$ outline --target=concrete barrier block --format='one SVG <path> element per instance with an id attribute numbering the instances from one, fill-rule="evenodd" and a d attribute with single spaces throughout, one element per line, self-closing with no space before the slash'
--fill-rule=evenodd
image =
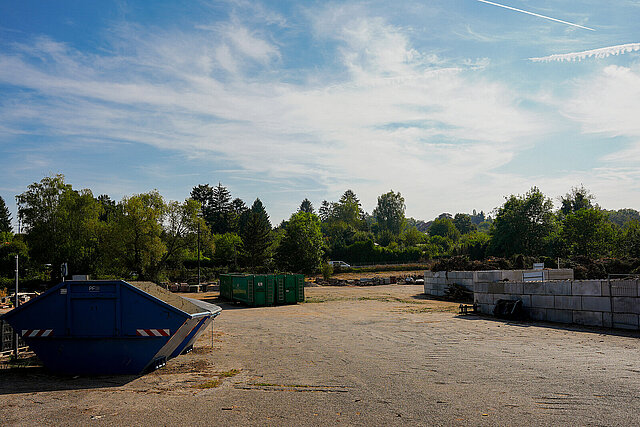
<path id="1" fill-rule="evenodd" d="M 471 271 L 462 271 L 464 272 L 459 272 L 459 278 L 462 279 L 469 280 L 473 281 L 474 277 L 473 272 Z"/>
<path id="2" fill-rule="evenodd" d="M 573 269 L 554 269 L 552 270 L 544 270 L 545 280 L 573 280 L 574 278 Z"/>
<path id="3" fill-rule="evenodd" d="M 472 288 L 474 284 L 474 282 L 472 279 L 466 278 L 461 278 L 463 279 L 458 279 L 458 282 L 464 286 Z"/>
<path id="4" fill-rule="evenodd" d="M 547 318 L 546 314 L 547 310 L 542 308 L 536 308 L 530 307 L 527 311 L 528 316 L 532 319 L 535 320 L 541 321 L 545 321 L 548 319 Z"/>
<path id="5" fill-rule="evenodd" d="M 544 294 L 545 292 L 545 288 L 544 283 L 540 282 L 525 282 L 523 285 L 523 293 L 526 294 Z"/>
<path id="6" fill-rule="evenodd" d="M 616 296 L 638 297 L 638 284 L 636 280 L 616 280 L 611 282 L 611 295 L 615 297 Z M 608 284 L 605 280 L 602 284 Z"/>
<path id="7" fill-rule="evenodd" d="M 504 283 L 502 282 L 495 282 L 493 283 L 489 283 L 488 287 L 488 291 L 489 293 L 500 294 L 504 293 Z"/>
<path id="8" fill-rule="evenodd" d="M 611 312 L 611 302 L 609 297 L 600 297 L 582 296 L 581 299 L 582 306 L 582 310 L 592 311 Z"/>
<path id="9" fill-rule="evenodd" d="M 576 280 L 572 282 L 572 295 L 598 296 L 601 296 L 601 280 Z"/>
<path id="10" fill-rule="evenodd" d="M 571 282 L 569 281 L 556 281 L 552 282 L 545 282 L 544 287 L 545 285 L 545 293 L 553 295 L 571 295 L 572 291 Z"/>
<path id="11" fill-rule="evenodd" d="M 531 295 L 518 295 L 518 298 L 522 300 L 523 304 L 523 307 L 531 307 Z"/>
<path id="12" fill-rule="evenodd" d="M 501 299 L 504 300 L 515 300 L 519 299 L 519 296 L 517 295 L 501 294 L 489 294 L 494 296 L 493 297 L 494 304 L 498 302 L 497 301 Z"/>
<path id="13" fill-rule="evenodd" d="M 480 293 L 475 293 L 474 296 L 474 302 L 481 304 L 493 304 L 493 296 L 492 294 Z"/>
<path id="14" fill-rule="evenodd" d="M 613 313 L 607 312 L 603 312 L 602 317 L 603 315 L 603 327 L 613 327 L 612 314 Z"/>
<path id="15" fill-rule="evenodd" d="M 493 282 L 498 281 L 501 279 L 501 275 L 499 270 L 495 270 L 493 271 L 478 271 L 477 274 L 477 281 Z"/>
<path id="16" fill-rule="evenodd" d="M 425 281 L 429 278 L 433 277 L 434 274 L 435 273 L 429 270 L 428 270 L 424 272 L 424 277 Z"/>
<path id="17" fill-rule="evenodd" d="M 603 326 L 602 316 L 602 312 L 586 311 L 573 311 L 573 323 L 582 325 L 599 326 Z"/>
<path id="18" fill-rule="evenodd" d="M 523 283 L 519 282 L 505 282 L 504 285 L 504 292 L 508 294 L 515 294 L 519 295 L 523 294 Z"/>
<path id="19" fill-rule="evenodd" d="M 475 282 L 473 288 L 475 293 L 487 293 L 488 291 L 488 289 L 489 283 L 485 282 Z"/>
<path id="20" fill-rule="evenodd" d="M 478 311 L 479 309 L 480 313 L 485 314 L 492 315 L 495 306 L 492 304 L 484 304 L 478 303 Z"/>
<path id="21" fill-rule="evenodd" d="M 531 295 L 531 307 L 537 308 L 554 309 L 554 296 L 550 295 Z"/>
<path id="22" fill-rule="evenodd" d="M 547 317 L 546 320 L 548 321 L 562 323 L 572 323 L 573 319 L 573 315 L 571 310 L 563 310 L 549 309 L 545 312 Z"/>
<path id="23" fill-rule="evenodd" d="M 625 314 L 613 313 L 613 326 L 618 328 L 631 329 L 638 329 L 640 322 L 639 316 L 636 314 Z"/>
<path id="24" fill-rule="evenodd" d="M 554 296 L 554 308 L 561 310 L 582 310 L 582 297 L 578 296 Z"/>
<path id="25" fill-rule="evenodd" d="M 631 297 L 612 297 L 613 303 L 613 310 L 615 313 L 619 313 L 640 314 L 640 299 Z"/>
<path id="26" fill-rule="evenodd" d="M 522 271 L 518 270 L 502 270 L 501 273 L 501 278 L 502 280 L 506 279 L 511 282 L 522 282 Z"/>

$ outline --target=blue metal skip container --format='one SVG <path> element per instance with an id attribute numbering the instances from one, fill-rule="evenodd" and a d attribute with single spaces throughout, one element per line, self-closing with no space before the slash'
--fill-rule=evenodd
<path id="1" fill-rule="evenodd" d="M 221 311 L 220 307 L 205 302 L 183 298 L 149 282 L 101 281 L 68 281 L 59 284 L 45 293 L 2 316 L 26 342 L 50 371 L 63 374 L 88 375 L 137 374 L 163 366 L 167 360 L 189 351 L 198 337 Z"/>

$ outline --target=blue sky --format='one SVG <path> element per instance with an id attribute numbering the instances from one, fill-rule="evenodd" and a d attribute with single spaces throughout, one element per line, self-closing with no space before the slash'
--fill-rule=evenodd
<path id="1" fill-rule="evenodd" d="M 581 183 L 592 191 L 603 208 L 640 208 L 640 25 L 640 1 L 500 1 L 494 3 L 568 22 L 562 23 L 474 0 L 410 1 L 191 1 L 115 2 L 0 0 L 0 193 L 16 216 L 14 197 L 48 174 L 63 173 L 74 188 L 87 188 L 118 200 L 124 196 L 157 189 L 169 200 L 184 200 L 194 185 L 220 182 L 249 204 L 260 196 L 275 223 L 289 216 L 306 196 L 317 208 L 323 199 L 337 200 L 348 187 L 357 193 L 366 211 L 373 211 L 377 196 L 392 189 L 405 196 L 408 216 L 428 220 L 443 212 L 492 211 L 510 194 L 522 194 L 535 185 L 554 200 Z"/>

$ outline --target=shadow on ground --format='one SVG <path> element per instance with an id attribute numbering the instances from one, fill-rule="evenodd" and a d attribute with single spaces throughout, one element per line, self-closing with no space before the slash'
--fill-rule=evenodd
<path id="1" fill-rule="evenodd" d="M 18 394 L 39 392 L 60 391 L 81 390 L 114 387 L 120 387 L 140 377 L 140 375 L 96 376 L 95 377 L 54 375 L 42 367 L 14 367 L 6 369 L 0 369 L 0 395 Z"/>
<path id="2" fill-rule="evenodd" d="M 480 320 L 500 323 L 508 325 L 526 328 L 531 327 L 537 327 L 549 329 L 591 333 L 625 337 L 640 338 L 640 331 L 617 329 L 593 326 L 557 323 L 543 321 L 529 320 L 518 320 L 504 319 L 482 314 L 457 314 L 455 318 L 466 320 Z"/>

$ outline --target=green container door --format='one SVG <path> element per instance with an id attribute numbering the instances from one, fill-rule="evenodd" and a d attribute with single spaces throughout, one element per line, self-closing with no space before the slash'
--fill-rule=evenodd
<path id="1" fill-rule="evenodd" d="M 276 304 L 295 304 L 298 302 L 304 302 L 304 275 L 298 274 L 289 274 L 285 275 L 275 275 L 275 300 Z"/>
<path id="2" fill-rule="evenodd" d="M 285 304 L 285 281 L 286 275 L 274 275 L 275 285 L 275 304 Z"/>
<path id="3" fill-rule="evenodd" d="M 250 304 L 250 299 L 248 281 L 248 276 L 239 275 L 232 276 L 232 300 L 242 302 L 246 304 Z"/>
<path id="4" fill-rule="evenodd" d="M 296 292 L 297 302 L 304 302 L 305 298 L 304 291 L 304 285 L 305 281 L 304 279 L 304 275 L 298 274 L 294 275 L 296 283 Z"/>
<path id="5" fill-rule="evenodd" d="M 254 275 L 253 277 L 254 297 L 253 304 L 250 305 L 259 306 L 269 306 L 274 304 L 274 279 L 273 275 Z"/>
<path id="6" fill-rule="evenodd" d="M 284 300 L 285 304 L 297 304 L 297 296 L 296 275 L 286 275 L 284 284 L 285 296 Z"/>
<path id="7" fill-rule="evenodd" d="M 228 300 L 232 300 L 233 296 L 232 291 L 232 277 L 228 275 L 223 275 L 220 277 L 219 284 L 220 296 Z"/>

